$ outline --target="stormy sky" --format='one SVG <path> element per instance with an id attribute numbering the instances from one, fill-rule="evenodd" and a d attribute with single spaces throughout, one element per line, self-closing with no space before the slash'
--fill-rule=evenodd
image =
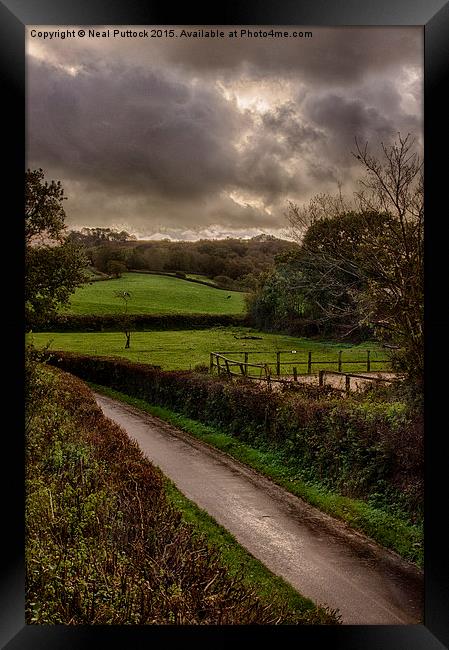
<path id="1" fill-rule="evenodd" d="M 237 27 L 221 27 L 227 37 L 221 39 L 193 38 L 40 38 L 31 36 L 31 30 L 62 31 L 79 27 L 28 27 L 27 48 L 27 167 L 44 169 L 47 178 L 61 180 L 68 198 L 65 204 L 68 228 L 95 227 L 123 228 L 141 238 L 197 239 L 201 237 L 252 236 L 263 232 L 285 236 L 287 200 L 300 204 L 320 192 L 336 193 L 340 182 L 345 193 L 351 195 L 361 174 L 361 166 L 352 155 L 355 136 L 375 152 L 380 143 L 392 141 L 397 133 L 413 135 L 422 149 L 423 77 L 423 33 L 421 27 L 345 28 L 298 28 L 312 31 L 312 38 L 230 38 L 226 34 Z M 142 30 L 142 26 L 120 28 Z M 99 32 L 108 28 L 93 26 Z"/>

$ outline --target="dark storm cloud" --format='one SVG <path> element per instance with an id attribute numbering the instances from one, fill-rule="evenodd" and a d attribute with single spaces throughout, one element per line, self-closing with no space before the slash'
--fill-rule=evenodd
<path id="1" fill-rule="evenodd" d="M 216 190 L 236 180 L 234 174 L 234 153 L 231 141 L 241 123 L 226 107 L 218 94 L 205 89 L 193 89 L 181 81 L 166 78 L 155 72 L 132 69 L 91 70 L 87 73 L 72 76 L 45 65 L 30 61 L 29 70 L 29 157 L 41 159 L 43 165 L 54 167 L 61 163 L 66 173 L 77 179 L 85 177 L 97 184 L 110 184 L 123 190 L 160 192 L 183 197 Z"/>
<path id="2" fill-rule="evenodd" d="M 227 74 L 231 76 L 247 74 L 253 77 L 280 76 L 292 75 L 316 84 L 323 83 L 347 84 L 359 81 L 368 74 L 386 70 L 396 66 L 409 65 L 421 66 L 423 61 L 422 27 L 350 27 L 342 28 L 278 26 L 273 29 L 312 31 L 313 38 L 236 38 L 232 39 L 174 38 L 144 40 L 140 39 L 77 39 L 69 42 L 55 39 L 38 44 L 60 63 L 72 63 L 75 55 L 77 65 L 89 67 L 94 59 L 108 61 L 116 58 L 132 66 L 142 66 L 149 60 L 157 66 L 161 64 L 183 68 L 189 74 Z M 232 28 L 224 26 L 220 28 L 226 33 Z M 265 26 L 251 29 L 271 29 Z M 95 30 L 102 30 L 102 26 L 95 26 Z"/>
<path id="3" fill-rule="evenodd" d="M 397 131 L 421 133 L 422 57 L 421 30 L 416 28 L 336 29 L 314 30 L 313 40 L 233 41 L 160 40 L 156 42 L 99 40 L 27 42 L 35 46 L 28 58 L 27 121 L 28 136 L 27 157 L 30 167 L 42 166 L 51 177 L 62 180 L 70 200 L 66 203 L 69 226 L 126 224 L 128 229 L 149 235 L 155 232 L 212 232 L 214 224 L 227 232 L 285 228 L 284 212 L 288 198 L 300 202 L 321 191 L 334 191 L 336 182 L 354 183 L 356 162 L 350 154 L 356 136 L 362 141 L 377 142 L 391 138 Z"/>
<path id="4" fill-rule="evenodd" d="M 396 130 L 395 125 L 376 108 L 365 104 L 362 100 L 358 99 L 343 97 L 336 94 L 329 94 L 319 99 L 312 99 L 306 104 L 305 113 L 312 122 L 325 130 L 332 142 L 332 146 L 328 147 L 331 152 L 331 159 L 339 160 L 347 154 L 354 146 L 355 138 L 362 143 L 369 141 L 378 143 L 382 141 L 387 141 L 394 137 Z"/>
<path id="5" fill-rule="evenodd" d="M 422 65 L 422 29 L 406 27 L 352 28 L 321 28 L 288 26 L 274 29 L 312 31 L 313 38 L 275 38 L 271 39 L 245 38 L 232 40 L 232 44 L 227 40 L 177 40 L 163 42 L 164 54 L 167 61 L 205 73 L 209 71 L 215 74 L 219 70 L 233 74 L 237 71 L 244 72 L 252 76 L 293 75 L 312 83 L 348 84 L 359 80 L 368 74 L 400 65 Z M 266 26 L 257 29 L 269 30 Z"/>
<path id="6" fill-rule="evenodd" d="M 262 117 L 262 125 L 265 130 L 276 134 L 282 137 L 289 151 L 296 154 L 310 148 L 310 145 L 321 139 L 323 135 L 318 129 L 304 121 L 293 102 L 286 102 L 281 106 L 272 111 L 267 111 Z"/>

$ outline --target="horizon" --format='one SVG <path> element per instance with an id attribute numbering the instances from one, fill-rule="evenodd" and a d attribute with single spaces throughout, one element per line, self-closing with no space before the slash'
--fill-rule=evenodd
<path id="1" fill-rule="evenodd" d="M 294 244 L 295 240 L 291 237 L 281 237 L 261 232 L 256 235 L 243 237 L 239 236 L 222 236 L 213 238 L 208 237 L 193 239 L 173 239 L 166 236 L 164 237 L 159 237 L 157 233 L 150 238 L 137 238 L 133 232 L 126 232 L 131 237 L 125 242 L 146 243 L 164 242 L 167 243 L 196 243 L 202 241 L 217 241 L 236 240 L 246 242 L 257 240 L 263 241 L 262 237 L 268 240 L 276 240 L 285 241 Z M 85 226 L 77 228 L 65 228 L 69 232 L 81 232 Z M 103 228 L 100 226 L 93 225 L 88 227 L 92 229 Z M 111 230 L 118 232 L 120 232 L 112 227 Z"/>

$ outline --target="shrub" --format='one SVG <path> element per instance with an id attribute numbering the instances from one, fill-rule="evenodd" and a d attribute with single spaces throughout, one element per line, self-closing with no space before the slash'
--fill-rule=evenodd
<path id="1" fill-rule="evenodd" d="M 136 330 L 148 330 L 205 329 L 217 326 L 247 326 L 251 324 L 247 316 L 243 315 L 186 314 L 161 314 L 136 315 L 130 314 L 128 317 L 131 329 Z M 98 315 L 84 314 L 80 315 L 70 314 L 59 314 L 43 325 L 40 331 L 72 332 L 77 331 L 121 331 L 122 314 L 108 314 Z"/>
<path id="2" fill-rule="evenodd" d="M 194 365 L 193 371 L 199 373 L 205 374 L 209 372 L 209 368 L 207 364 L 201 363 Z"/>
<path id="3" fill-rule="evenodd" d="M 126 272 L 127 268 L 125 263 L 118 260 L 109 260 L 106 265 L 106 267 L 108 274 L 116 278 L 120 278 L 124 272 Z"/>
<path id="4" fill-rule="evenodd" d="M 231 290 L 234 288 L 235 284 L 233 280 L 229 277 L 224 275 L 218 275 L 213 278 L 214 283 L 219 287 Z"/>

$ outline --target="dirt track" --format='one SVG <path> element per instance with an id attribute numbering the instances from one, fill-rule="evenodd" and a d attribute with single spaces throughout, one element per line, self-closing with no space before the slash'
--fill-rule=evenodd
<path id="1" fill-rule="evenodd" d="M 276 574 L 281 576 L 301 593 L 317 602 L 339 609 L 345 624 L 407 624 L 420 622 L 423 615 L 423 576 L 420 570 L 351 529 L 343 523 L 322 513 L 237 461 L 156 418 L 127 405 L 97 394 L 96 399 L 106 416 L 118 423 L 137 441 L 144 452 L 177 486 L 191 500 L 205 510 L 236 537 L 239 542 Z"/>

